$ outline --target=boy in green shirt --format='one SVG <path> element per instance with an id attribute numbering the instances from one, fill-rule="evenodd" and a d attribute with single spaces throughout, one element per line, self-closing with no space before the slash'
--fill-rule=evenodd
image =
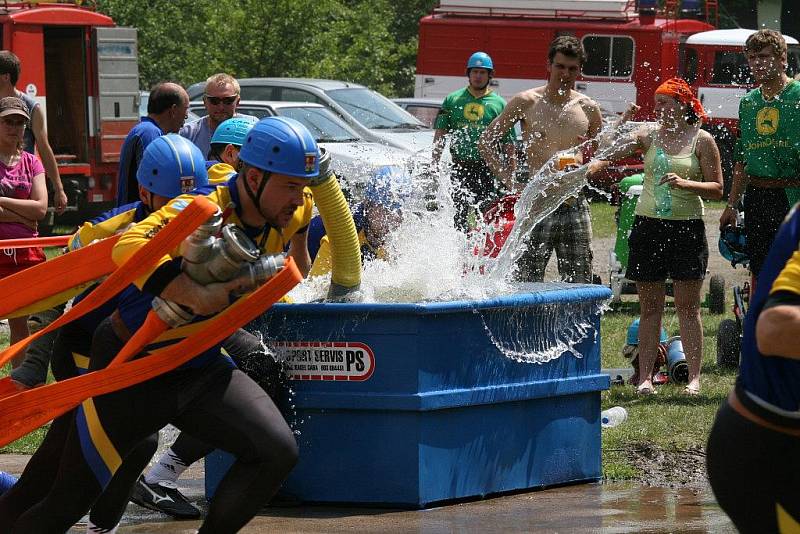
<path id="1" fill-rule="evenodd" d="M 746 248 L 750 259 L 750 269 L 755 279 L 760 271 L 778 228 L 791 207 L 798 199 L 800 184 L 800 83 L 789 78 L 785 72 L 787 64 L 787 45 L 782 35 L 775 30 L 763 29 L 751 35 L 746 41 L 745 52 L 753 77 L 760 86 L 741 99 L 739 110 L 740 137 L 737 147 L 732 186 L 729 194 L 728 203 L 720 219 L 720 228 L 735 224 L 736 215 L 734 207 L 744 191 Z"/>
<path id="2" fill-rule="evenodd" d="M 458 227 L 464 230 L 469 229 L 468 217 L 471 207 L 494 199 L 497 193 L 494 176 L 480 155 L 477 145 L 481 133 L 505 109 L 506 101 L 488 88 L 493 72 L 493 62 L 485 52 L 476 52 L 469 59 L 467 65 L 468 86 L 452 93 L 445 98 L 435 124 L 433 163 L 438 165 L 445 143 L 445 136 L 450 135 L 450 150 L 453 162 L 451 177 L 454 189 L 453 196 L 456 212 L 455 220 Z M 512 130 L 508 130 L 502 141 L 508 160 L 513 168 L 514 154 Z"/>

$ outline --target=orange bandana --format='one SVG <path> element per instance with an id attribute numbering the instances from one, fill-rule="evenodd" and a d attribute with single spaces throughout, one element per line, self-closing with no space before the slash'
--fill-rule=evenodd
<path id="1" fill-rule="evenodd" d="M 695 96 L 691 88 L 685 80 L 676 77 L 668 80 L 663 83 L 656 89 L 655 94 L 663 94 L 671 97 L 684 104 L 690 105 L 697 116 L 704 122 L 708 117 L 700 101 Z"/>

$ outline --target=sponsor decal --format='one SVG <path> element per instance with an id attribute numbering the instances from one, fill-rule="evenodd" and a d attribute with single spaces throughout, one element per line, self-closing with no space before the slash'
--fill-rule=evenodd
<path id="1" fill-rule="evenodd" d="M 317 158 L 317 153 L 305 153 L 305 173 L 310 174 L 314 172 Z"/>
<path id="2" fill-rule="evenodd" d="M 485 107 L 481 104 L 477 102 L 470 102 L 465 105 L 463 112 L 463 116 L 468 120 L 472 122 L 476 122 L 482 119 L 484 115 L 485 111 Z"/>
<path id="3" fill-rule="evenodd" d="M 778 130 L 780 115 L 778 108 L 764 107 L 758 111 L 756 119 L 756 126 L 757 132 L 761 135 L 772 135 Z"/>
<path id="4" fill-rule="evenodd" d="M 375 357 L 372 349 L 363 343 L 357 342 L 315 342 L 281 341 L 270 344 L 278 360 L 286 363 L 288 379 L 295 380 L 343 381 L 365 381 L 371 377 L 375 368 Z"/>

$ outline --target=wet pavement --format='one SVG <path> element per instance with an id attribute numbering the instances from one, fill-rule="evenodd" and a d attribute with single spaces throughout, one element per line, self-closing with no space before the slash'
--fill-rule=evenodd
<path id="1" fill-rule="evenodd" d="M 269 532 L 294 533 L 314 532 L 327 533 L 362 532 L 422 533 L 429 534 L 460 532 L 499 532 L 508 533 L 539 532 L 668 533 L 737 532 L 715 502 L 708 486 L 664 488 L 643 486 L 627 483 L 597 483 L 566 486 L 496 497 L 478 501 L 452 504 L 419 511 L 341 506 L 304 505 L 287 507 L 269 506 L 241 532 L 251 534 Z M 171 521 L 168 517 L 131 504 L 117 533 L 194 533 L 200 521 Z M 191 468 L 180 481 L 182 490 L 195 503 L 204 509 L 202 466 Z M 28 459 L 22 455 L 1 455 L 0 469 L 19 473 Z M 77 525 L 70 533 L 85 533 L 85 526 Z"/>

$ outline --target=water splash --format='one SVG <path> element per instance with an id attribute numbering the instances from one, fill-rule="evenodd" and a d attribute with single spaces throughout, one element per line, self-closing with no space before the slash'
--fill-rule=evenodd
<path id="1" fill-rule="evenodd" d="M 492 316 L 493 312 L 478 310 L 474 312 L 480 316 L 485 331 L 491 342 L 500 353 L 507 358 L 522 363 L 543 364 L 567 354 L 571 354 L 577 358 L 582 358 L 579 348 L 580 344 L 591 337 L 593 343 L 597 341 L 600 332 L 594 327 L 594 320 L 606 310 L 606 302 L 583 302 L 550 303 L 513 311 L 510 315 L 505 311 L 501 323 Z M 552 284 L 547 284 L 548 289 L 554 289 L 556 285 L 563 289 L 569 288 L 569 284 Z"/>
<path id="2" fill-rule="evenodd" d="M 454 189 L 447 160 L 443 161 L 440 170 L 420 163 L 421 158 L 409 158 L 405 169 L 412 175 L 413 190 L 411 197 L 404 203 L 402 221 L 385 239 L 386 258 L 365 261 L 359 298 L 362 302 L 404 303 L 456 300 L 481 300 L 520 292 L 559 289 L 560 284 L 520 285 L 509 280 L 528 236 L 535 225 L 570 197 L 586 186 L 586 164 L 575 169 L 557 170 L 558 154 L 533 175 L 518 201 L 516 211 L 517 223 L 497 259 L 482 255 L 487 236 L 498 230 L 479 216 L 474 231 L 466 234 L 455 227 L 453 197 Z M 511 324 L 497 325 L 491 311 L 479 310 L 487 336 L 502 355 L 518 362 L 541 364 L 568 353 L 580 358 L 579 345 L 587 339 L 596 339 L 598 334 L 593 324 L 594 318 L 605 311 L 605 303 L 563 303 L 524 308 L 522 315 L 512 314 Z M 635 142 L 635 133 L 644 128 L 652 128 L 654 123 L 626 123 L 606 127 L 598 137 L 597 157 L 602 158 Z M 290 297 L 297 302 L 323 301 L 330 282 L 329 275 L 308 280 L 291 291 Z"/>
<path id="3" fill-rule="evenodd" d="M 515 211 L 516 222 L 511 234 L 494 262 L 488 266 L 489 277 L 496 280 L 506 280 L 511 276 L 520 257 L 525 251 L 525 244 L 534 227 L 553 212 L 567 199 L 576 195 L 587 185 L 587 172 L 588 162 L 575 168 L 559 170 L 558 162 L 564 153 L 557 153 L 537 171 L 525 188 L 516 204 Z M 636 142 L 636 134 L 644 130 L 654 128 L 657 123 L 643 123 L 628 122 L 621 124 L 613 124 L 606 126 L 598 136 L 598 148 L 594 158 L 602 159 L 633 146 Z M 592 141 L 588 141 L 568 152 L 579 153 Z"/>

